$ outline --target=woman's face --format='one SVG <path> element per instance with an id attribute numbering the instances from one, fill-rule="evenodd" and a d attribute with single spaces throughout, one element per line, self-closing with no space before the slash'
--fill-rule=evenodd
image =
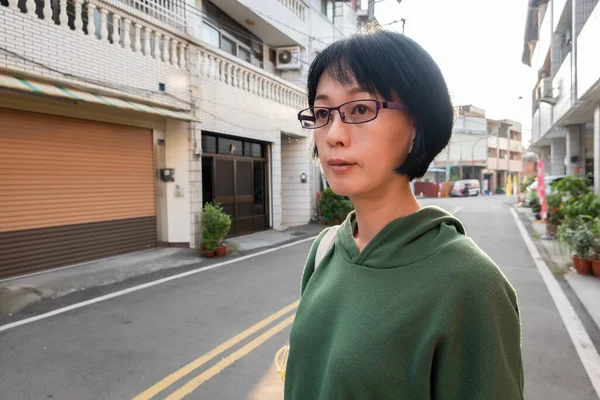
<path id="1" fill-rule="evenodd" d="M 332 111 L 333 118 L 326 126 L 316 129 L 314 133 L 320 161 L 330 186 L 335 193 L 355 199 L 362 197 L 375 196 L 388 186 L 407 180 L 394 172 L 404 161 L 411 148 L 414 137 L 414 120 L 402 110 L 382 109 L 375 120 L 355 125 L 342 122 L 338 111 Z M 350 101 L 367 99 L 399 102 L 400 98 L 384 99 L 375 97 L 354 83 L 345 86 L 324 72 L 318 84 L 314 106 L 335 107 Z"/>

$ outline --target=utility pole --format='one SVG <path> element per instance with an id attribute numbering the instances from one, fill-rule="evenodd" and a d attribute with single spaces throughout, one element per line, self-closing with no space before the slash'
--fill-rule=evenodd
<path id="1" fill-rule="evenodd" d="M 368 15 L 368 21 L 370 21 L 374 18 L 375 4 L 375 0 L 368 0 L 368 12 L 367 17 Z"/>

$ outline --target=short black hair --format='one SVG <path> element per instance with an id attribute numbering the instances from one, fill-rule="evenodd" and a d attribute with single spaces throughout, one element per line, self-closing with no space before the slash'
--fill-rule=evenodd
<path id="1" fill-rule="evenodd" d="M 392 31 L 381 30 L 376 32 L 359 33 L 331 44 L 317 55 L 310 67 L 308 75 L 308 101 L 310 107 L 314 106 L 317 88 L 321 76 L 325 73 L 343 84 L 350 84 L 355 80 L 357 84 L 375 95 L 379 95 L 387 101 L 392 101 L 392 94 L 396 93 L 415 119 L 416 131 L 413 147 L 403 164 L 396 169 L 397 174 L 405 175 L 411 180 L 422 177 L 435 157 L 447 146 L 451 136 L 454 117 L 453 107 L 446 82 L 437 64 L 421 46 L 406 36 Z M 313 144 L 313 157 L 318 158 L 317 146 Z"/>

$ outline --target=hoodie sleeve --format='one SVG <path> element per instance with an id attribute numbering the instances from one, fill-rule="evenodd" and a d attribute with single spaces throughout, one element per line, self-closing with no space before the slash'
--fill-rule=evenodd
<path id="1" fill-rule="evenodd" d="M 521 350 L 521 328 L 517 298 L 514 290 L 494 263 L 486 259 L 480 259 L 463 279 L 460 292 L 456 298 L 448 319 L 449 333 L 436 347 L 433 363 L 431 381 L 432 399 L 437 400 L 459 399 L 464 400 L 522 400 L 524 383 Z"/>

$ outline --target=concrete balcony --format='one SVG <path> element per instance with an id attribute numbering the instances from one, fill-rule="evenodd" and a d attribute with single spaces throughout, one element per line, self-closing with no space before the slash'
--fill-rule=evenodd
<path id="1" fill-rule="evenodd" d="M 508 160 L 509 167 L 508 170 L 512 172 L 521 172 L 522 170 L 523 164 L 522 160 Z"/>
<path id="2" fill-rule="evenodd" d="M 498 158 L 493 157 L 489 157 L 487 161 L 487 168 L 491 170 L 497 170 L 498 168 Z"/>
<path id="3" fill-rule="evenodd" d="M 190 109 L 188 45 L 183 33 L 178 34 L 176 29 L 166 30 L 160 20 L 150 24 L 151 17 L 139 18 L 140 12 L 128 13 L 110 3 L 76 0 L 42 1 L 26 0 L 10 0 L 8 7 L 0 6 L 0 26 L 10 27 L 11 31 L 0 36 L 0 46 L 10 49 L 11 53 L 0 59 L 0 68 L 22 75 L 35 75 L 65 83 L 89 87 L 106 92 L 118 91 L 122 95 L 145 98 L 149 101 L 182 109 Z M 165 92 L 159 90 L 159 83 L 165 84 Z"/>
<path id="4" fill-rule="evenodd" d="M 220 85 L 235 88 L 257 99 L 263 99 L 294 110 L 294 114 L 306 105 L 306 94 L 303 90 L 284 80 L 225 52 L 209 46 L 198 48 L 199 68 L 199 74 L 201 78 L 211 81 Z"/>
<path id="5" fill-rule="evenodd" d="M 523 152 L 523 146 L 521 141 L 517 140 L 509 140 L 509 151 L 521 153 Z"/>
<path id="6" fill-rule="evenodd" d="M 297 113 L 307 106 L 307 98 L 304 90 L 268 72 L 212 46 L 202 44 L 196 49 L 197 53 L 194 58 L 197 78 L 192 78 L 192 87 L 196 109 L 196 116 L 203 122 L 202 129 L 208 131 L 258 140 L 267 143 L 274 143 L 277 149 L 281 143 L 295 143 L 306 139 L 311 131 L 303 130 L 297 118 Z M 306 144 L 306 156 L 310 153 Z M 273 152 L 273 157 L 280 157 Z"/>
<path id="7" fill-rule="evenodd" d="M 540 137 L 540 112 L 539 107 L 535 112 L 532 118 L 532 142 L 530 143 L 534 144 L 539 141 Z"/>
<path id="8" fill-rule="evenodd" d="M 540 26 L 539 34 L 539 38 L 534 50 L 531 60 L 531 66 L 535 71 L 539 70 L 542 66 L 550 49 L 552 37 L 552 32 L 553 22 L 551 16 L 551 11 L 552 10 L 548 9 L 545 14 Z"/>
<path id="9" fill-rule="evenodd" d="M 567 7 L 568 4 L 570 7 L 570 2 L 567 0 L 552 0 L 553 14 L 553 31 L 556 31 L 560 23 L 564 21 L 567 17 L 569 15 Z"/>
<path id="10" fill-rule="evenodd" d="M 506 138 L 494 136 L 490 136 L 489 138 L 488 136 L 488 147 L 490 148 L 502 150 L 508 150 L 508 141 Z"/>
<path id="11" fill-rule="evenodd" d="M 555 124 L 572 108 L 572 97 L 571 93 L 572 87 L 572 69 L 571 65 L 572 59 L 572 53 L 570 52 L 565 59 L 554 78 L 552 86 L 555 92 L 554 94 L 557 100 L 553 112 L 553 123 Z"/>
<path id="12" fill-rule="evenodd" d="M 273 46 L 288 46 L 296 43 L 304 46 L 308 46 L 308 37 L 302 32 L 308 32 L 307 17 L 310 10 L 304 1 L 300 0 L 228 0 L 214 3 L 225 13 L 247 27 L 247 29 L 267 43 Z M 247 21 L 255 21 L 248 25 Z"/>
<path id="13" fill-rule="evenodd" d="M 550 104 L 544 102 L 540 102 L 538 111 L 539 113 L 539 138 L 543 140 L 544 136 L 550 132 L 553 126 L 553 106 Z"/>
<path id="14" fill-rule="evenodd" d="M 587 96 L 592 89 L 596 89 L 600 82 L 600 53 L 598 45 L 598 38 L 600 38 L 600 7 L 597 4 L 578 37 L 577 62 L 577 89 L 579 98 L 585 97 L 588 100 L 593 100 L 597 101 L 598 99 Z"/>

